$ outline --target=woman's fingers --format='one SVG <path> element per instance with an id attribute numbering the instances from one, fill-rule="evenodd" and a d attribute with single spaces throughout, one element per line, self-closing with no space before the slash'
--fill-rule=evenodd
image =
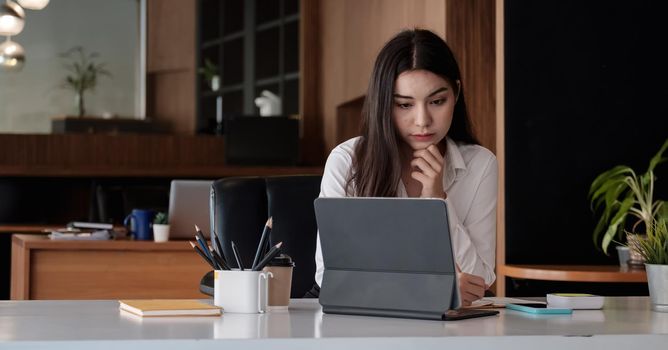
<path id="1" fill-rule="evenodd" d="M 415 171 L 411 173 L 411 177 L 424 185 L 426 183 L 429 181 L 429 177 L 423 173 L 418 171 Z"/>
<path id="2" fill-rule="evenodd" d="M 480 299 L 484 296 L 485 288 L 484 280 L 481 277 L 465 273 L 460 274 L 460 289 L 462 298 L 467 300 L 474 301 Z"/>
<path id="3" fill-rule="evenodd" d="M 440 153 L 440 151 L 436 145 L 432 145 L 425 150 L 429 151 L 432 154 L 441 166 L 444 164 L 444 155 Z"/>
<path id="4" fill-rule="evenodd" d="M 411 162 L 411 166 L 416 167 L 423 173 L 429 177 L 432 178 L 437 177 L 435 176 L 439 173 L 423 158 L 414 158 Z"/>
<path id="5" fill-rule="evenodd" d="M 468 275 L 470 276 L 469 281 L 472 284 L 480 287 L 484 289 L 485 289 L 485 283 L 484 279 L 478 276 L 474 275 Z"/>
<path id="6" fill-rule="evenodd" d="M 465 291 L 462 296 L 462 299 L 469 302 L 473 302 L 482 298 L 482 297 L 476 295 L 476 294 L 466 291 Z"/>
<path id="7" fill-rule="evenodd" d="M 418 150 L 418 151 L 414 152 L 415 159 L 424 159 L 431 168 L 437 173 L 441 173 L 443 166 L 443 158 L 436 155 L 428 149 Z M 438 150 L 435 151 L 438 153 Z"/>

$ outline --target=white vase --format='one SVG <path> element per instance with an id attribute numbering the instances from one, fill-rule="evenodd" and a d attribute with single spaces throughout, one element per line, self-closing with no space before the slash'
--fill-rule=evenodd
<path id="1" fill-rule="evenodd" d="M 216 75 L 215 74 L 212 78 L 210 83 L 212 92 L 213 91 L 218 91 L 220 87 L 220 76 Z"/>
<path id="2" fill-rule="evenodd" d="M 153 231 L 154 241 L 157 242 L 167 242 L 169 239 L 169 225 L 161 224 L 153 224 Z"/>
<path id="3" fill-rule="evenodd" d="M 668 265 L 645 264 L 649 288 L 651 303 L 652 301 L 652 310 L 662 312 L 668 312 Z"/>

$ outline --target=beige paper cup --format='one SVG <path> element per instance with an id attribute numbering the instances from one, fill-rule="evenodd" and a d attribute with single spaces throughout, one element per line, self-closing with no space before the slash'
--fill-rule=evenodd
<path id="1" fill-rule="evenodd" d="M 290 301 L 291 287 L 294 264 L 289 256 L 283 254 L 273 259 L 263 270 L 263 271 L 272 273 L 274 278 L 269 281 L 268 302 L 268 306 L 272 308 L 288 308 Z"/>

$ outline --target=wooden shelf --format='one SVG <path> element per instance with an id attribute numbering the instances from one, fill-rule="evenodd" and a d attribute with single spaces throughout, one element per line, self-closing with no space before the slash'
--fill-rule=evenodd
<path id="1" fill-rule="evenodd" d="M 108 135 L 103 134 L 21 135 L 0 134 L 0 143 L 4 148 L 4 152 L 0 153 L 0 176 L 33 177 L 172 177 L 213 178 L 233 176 L 256 176 L 279 175 L 322 174 L 323 166 L 238 166 L 225 164 L 224 137 L 198 135 L 194 136 L 159 134 L 130 134 Z"/>
<path id="2" fill-rule="evenodd" d="M 225 165 L 217 166 L 181 166 L 153 167 L 139 166 L 130 168 L 126 167 L 65 166 L 54 165 L 52 166 L 0 166 L 0 176 L 35 177 L 94 177 L 98 178 L 113 177 L 162 177 L 177 178 L 181 177 L 204 178 L 218 178 L 234 176 L 260 176 L 283 175 L 322 175 L 324 167 L 318 166 L 291 167 L 287 166 L 229 166 Z"/>
<path id="3" fill-rule="evenodd" d="M 617 265 L 502 265 L 498 267 L 499 275 L 509 277 L 525 279 L 552 281 L 591 282 L 609 282 L 638 283 L 647 282 L 646 273 L 644 269 L 633 269 L 623 268 Z"/>

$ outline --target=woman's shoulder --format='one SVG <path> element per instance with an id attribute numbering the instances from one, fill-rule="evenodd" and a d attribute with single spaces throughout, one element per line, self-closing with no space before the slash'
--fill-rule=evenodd
<path id="1" fill-rule="evenodd" d="M 340 144 L 333 149 L 329 155 L 326 163 L 321 186 L 320 197 L 340 197 L 349 196 L 348 190 L 348 183 L 350 179 L 352 170 L 354 151 L 355 147 L 359 141 L 360 137 L 356 137 Z"/>
<path id="2" fill-rule="evenodd" d="M 331 152 L 329 156 L 328 160 L 333 159 L 344 160 L 348 162 L 352 162 L 353 157 L 355 148 L 357 144 L 361 138 L 361 135 L 350 139 L 336 146 Z"/>
<path id="3" fill-rule="evenodd" d="M 484 166 L 488 164 L 497 162 L 496 157 L 494 153 L 488 149 L 480 145 L 475 144 L 471 144 L 457 143 L 457 147 L 460 153 L 465 164 L 469 167 L 476 165 L 480 166 Z"/>

